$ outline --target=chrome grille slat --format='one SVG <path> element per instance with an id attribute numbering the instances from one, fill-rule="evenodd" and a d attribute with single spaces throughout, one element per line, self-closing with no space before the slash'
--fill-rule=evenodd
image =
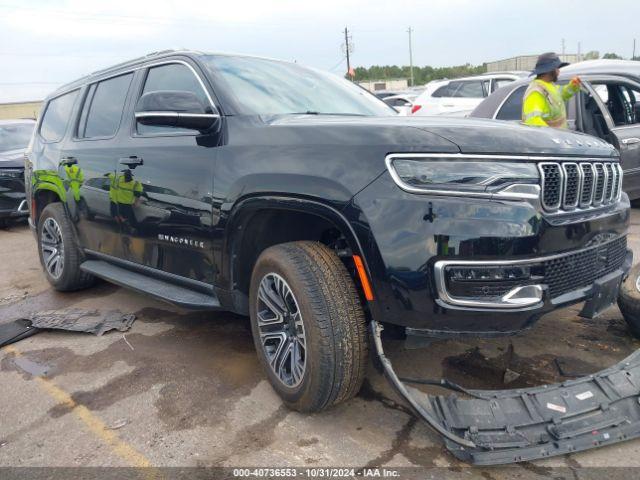
<path id="1" fill-rule="evenodd" d="M 583 208 L 587 207 L 591 205 L 593 199 L 594 181 L 594 169 L 591 163 L 581 163 L 580 166 L 583 176 L 582 188 L 581 190 L 580 207 Z"/>
<path id="2" fill-rule="evenodd" d="M 595 179 L 595 188 L 593 201 L 593 205 L 597 206 L 603 203 L 604 191 L 606 180 L 604 168 L 602 163 L 594 163 Z"/>
<path id="3" fill-rule="evenodd" d="M 604 198 L 606 203 L 610 203 L 613 197 L 613 185 L 616 175 L 612 166 L 610 163 L 604 164 L 604 166 L 607 175 L 607 180 Z"/>
<path id="4" fill-rule="evenodd" d="M 562 204 L 564 209 L 574 209 L 578 204 L 579 198 L 579 194 L 581 187 L 581 172 L 578 168 L 578 164 L 568 162 L 562 164 L 564 175 L 563 202 Z"/>
<path id="5" fill-rule="evenodd" d="M 579 209 L 587 209 L 609 205 L 619 200 L 621 194 L 623 172 L 619 163 L 610 161 L 592 162 L 541 162 L 537 164 L 541 177 L 541 203 L 544 209 L 549 212 L 568 211 Z"/>

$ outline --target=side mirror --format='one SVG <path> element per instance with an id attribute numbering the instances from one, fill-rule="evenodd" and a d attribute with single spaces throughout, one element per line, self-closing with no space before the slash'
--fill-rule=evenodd
<path id="1" fill-rule="evenodd" d="M 184 91 L 163 90 L 150 92 L 141 96 L 137 103 L 135 110 L 136 121 L 144 125 L 184 128 L 196 130 L 203 132 L 210 130 L 220 121 L 220 115 L 209 106 L 205 106 L 194 92 Z"/>

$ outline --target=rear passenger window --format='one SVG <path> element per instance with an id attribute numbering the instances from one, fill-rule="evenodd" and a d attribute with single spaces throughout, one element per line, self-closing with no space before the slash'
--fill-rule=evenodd
<path id="1" fill-rule="evenodd" d="M 149 69 L 142 93 L 143 95 L 149 92 L 166 90 L 183 91 L 188 91 L 197 95 L 204 105 L 210 105 L 210 101 L 194 73 L 186 66 L 182 64 L 168 64 Z M 172 127 L 143 125 L 138 122 L 136 131 L 140 134 L 169 133 L 186 133 L 193 134 L 193 130 Z"/>
<path id="2" fill-rule="evenodd" d="M 461 82 L 460 87 L 453 93 L 452 97 L 461 98 L 482 98 L 485 96 L 483 87 L 482 82 L 478 81 L 474 81 L 472 82 Z"/>
<path id="3" fill-rule="evenodd" d="M 524 85 L 514 90 L 504 103 L 497 114 L 496 118 L 502 120 L 521 120 L 522 116 L 522 109 L 523 97 L 528 85 Z"/>
<path id="4" fill-rule="evenodd" d="M 44 114 L 40 128 L 40 134 L 47 142 L 56 142 L 61 140 L 64 136 L 69 120 L 70 115 L 75 101 L 78 94 L 78 90 L 76 90 L 51 100 L 48 105 Z"/>
<path id="5" fill-rule="evenodd" d="M 130 73 L 93 84 L 89 89 L 83 107 L 78 128 L 78 138 L 88 138 L 111 137 L 115 135 L 119 127 L 127 94 L 133 75 Z"/>

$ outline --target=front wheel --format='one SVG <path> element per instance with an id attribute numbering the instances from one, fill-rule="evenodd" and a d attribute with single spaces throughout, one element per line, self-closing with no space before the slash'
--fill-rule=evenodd
<path id="1" fill-rule="evenodd" d="M 630 330 L 636 338 L 640 338 L 640 265 L 635 265 L 630 271 L 625 281 L 621 284 L 617 303 Z"/>
<path id="2" fill-rule="evenodd" d="M 268 248 L 258 258 L 252 274 L 250 293 L 250 309 L 253 338 L 259 358 L 273 387 L 289 408 L 306 412 L 319 411 L 353 397 L 360 389 L 366 368 L 368 348 L 365 318 L 355 286 L 344 265 L 333 251 L 319 243 L 305 241 L 282 244 Z"/>
<path id="3" fill-rule="evenodd" d="M 51 203 L 45 207 L 38 221 L 37 234 L 38 247 L 41 264 L 48 281 L 58 291 L 69 291 L 76 290 L 90 286 L 94 281 L 94 277 L 82 271 L 79 266 L 83 260 L 83 253 L 78 245 L 72 228 L 70 219 L 61 203 Z"/>

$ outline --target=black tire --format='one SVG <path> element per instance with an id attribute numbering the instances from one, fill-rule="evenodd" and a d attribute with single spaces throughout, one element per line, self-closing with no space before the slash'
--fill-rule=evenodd
<path id="1" fill-rule="evenodd" d="M 630 330 L 636 338 L 640 338 L 640 292 L 637 285 L 640 274 L 640 264 L 631 269 L 627 278 L 621 285 L 617 303 Z"/>
<path id="2" fill-rule="evenodd" d="M 77 243 L 71 222 L 62 204 L 58 203 L 51 203 L 45 207 L 39 218 L 37 232 L 37 239 L 40 261 L 47 279 L 54 288 L 59 291 L 73 291 L 91 286 L 96 281 L 94 277 L 80 270 L 80 265 L 84 260 L 84 256 Z M 54 247 L 61 255 L 56 263 L 59 267 L 59 271 L 50 263 L 48 267 L 45 263 L 45 255 L 48 260 Z M 48 240 L 58 235 L 56 242 Z M 43 232 L 48 228 L 52 229 L 43 236 Z M 48 234 L 55 231 L 54 235 Z"/>
<path id="3" fill-rule="evenodd" d="M 364 378 L 368 355 L 367 331 L 364 313 L 353 281 L 344 265 L 333 251 L 319 243 L 303 241 L 281 244 L 268 248 L 259 256 L 253 271 L 250 290 L 250 313 L 254 341 L 259 358 L 273 387 L 287 406 L 297 411 L 308 412 L 320 411 L 351 398 L 357 394 Z M 270 365 L 267 349 L 262 343 L 260 329 L 265 329 L 264 320 L 259 327 L 257 308 L 261 308 L 260 318 L 264 319 L 269 310 L 263 300 L 265 289 L 259 293 L 261 285 L 267 286 L 271 280 L 276 280 L 278 275 L 292 291 L 294 303 L 292 310 L 297 308 L 301 316 L 302 334 L 305 338 L 303 373 L 297 384 L 286 384 Z M 299 330 L 289 337 L 298 337 Z M 290 296 L 285 303 L 292 303 Z M 293 374 L 286 379 L 293 380 Z"/>

